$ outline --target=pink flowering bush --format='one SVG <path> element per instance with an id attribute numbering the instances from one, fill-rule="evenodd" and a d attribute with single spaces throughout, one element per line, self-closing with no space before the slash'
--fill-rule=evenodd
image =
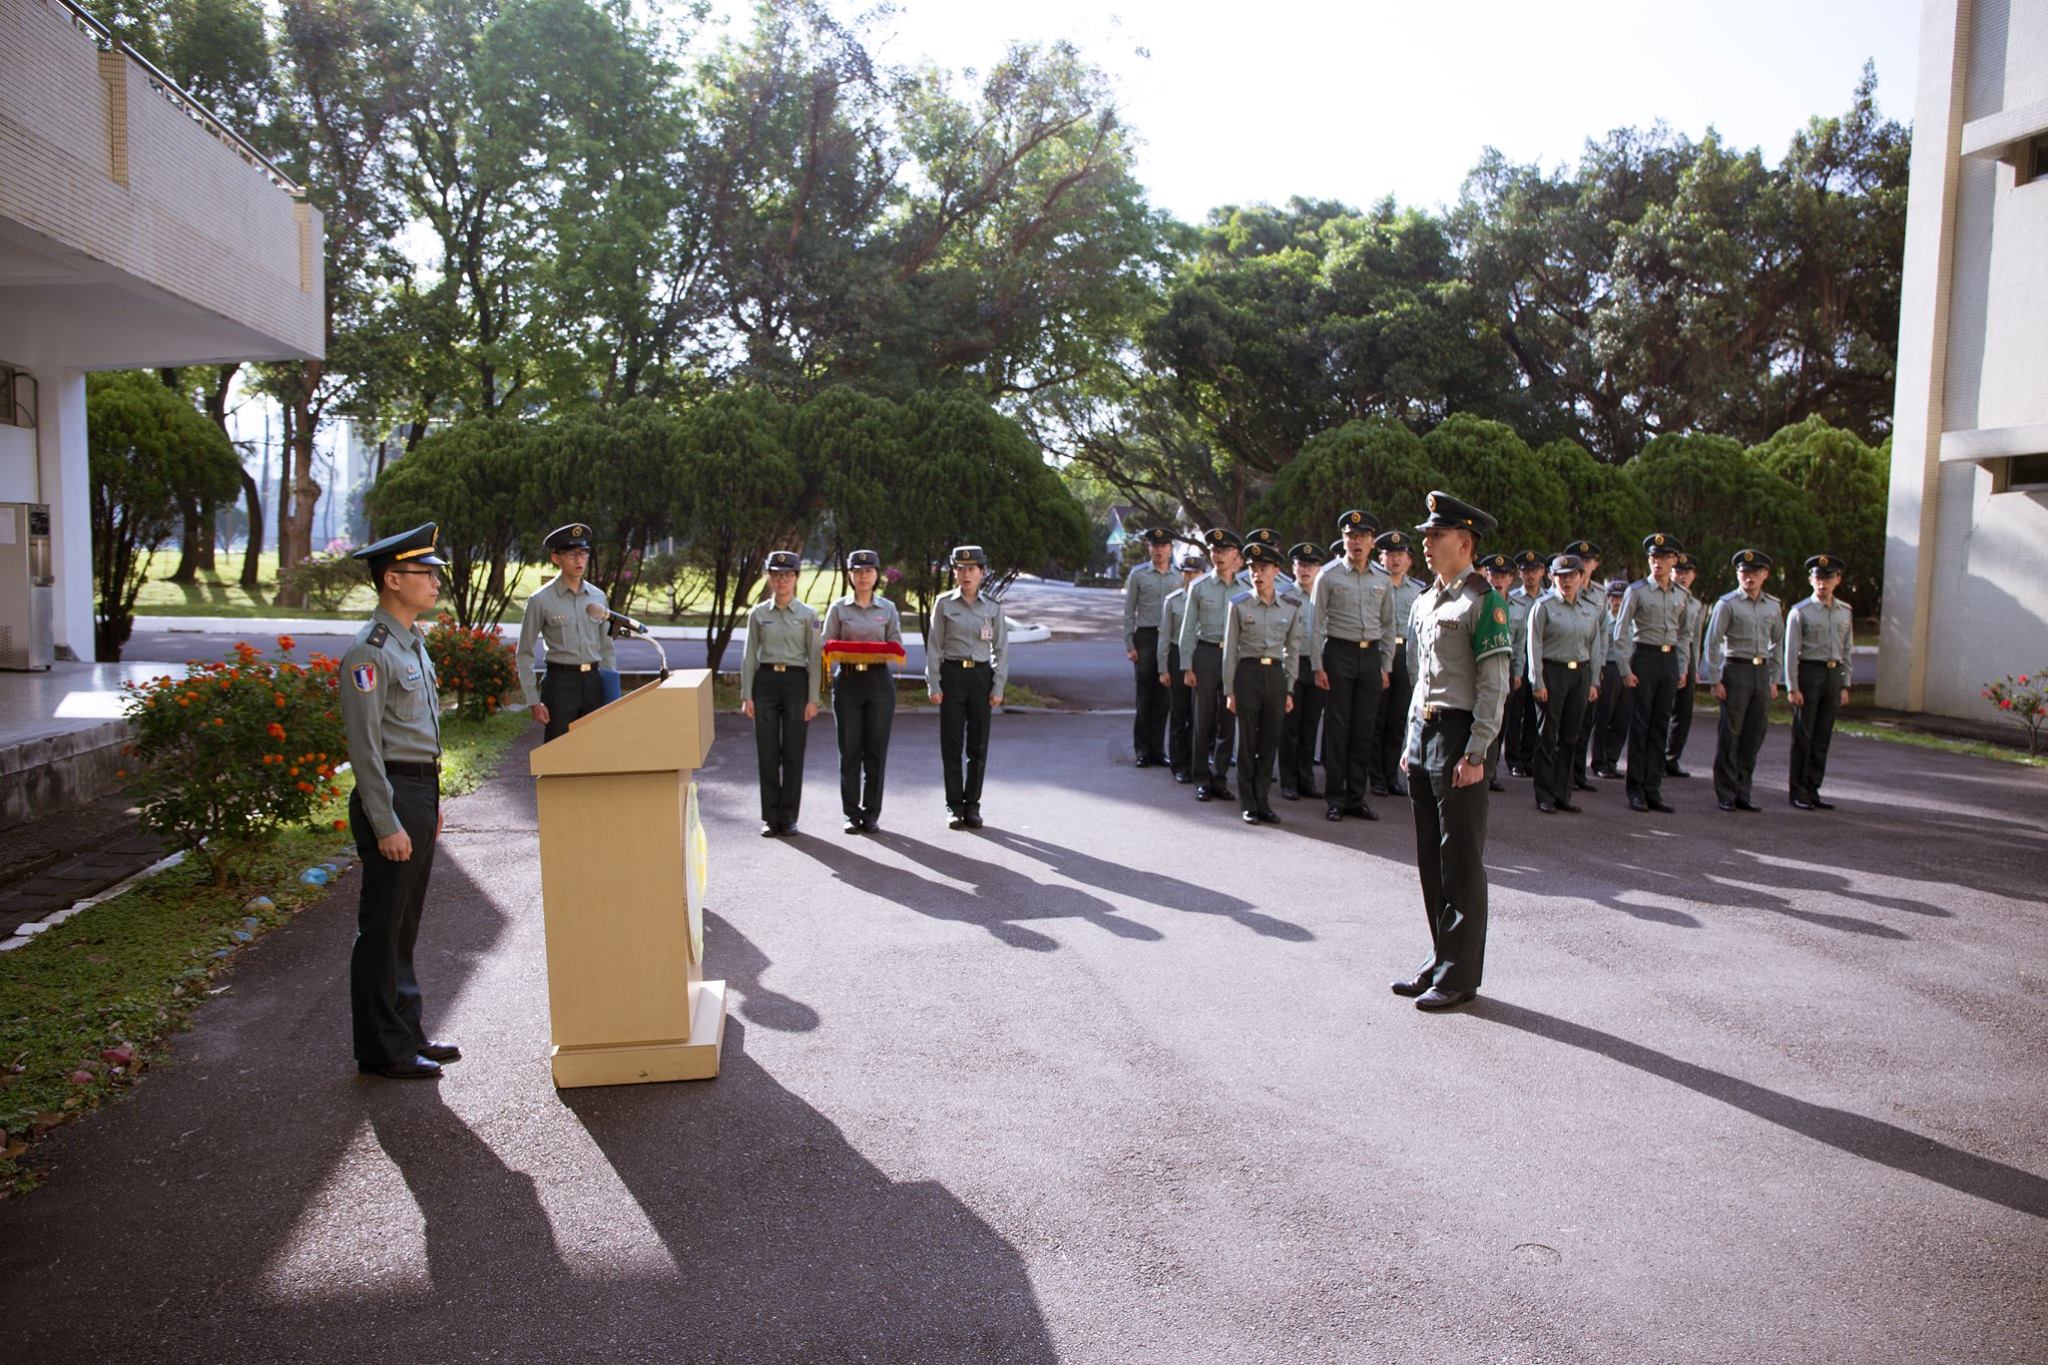
<path id="1" fill-rule="evenodd" d="M 2048 668 L 2032 674 L 2024 674 L 1995 681 L 1985 687 L 1981 695 L 2027 731 L 2030 756 L 2038 756 L 2042 750 L 2044 726 L 2048 726 Z"/>

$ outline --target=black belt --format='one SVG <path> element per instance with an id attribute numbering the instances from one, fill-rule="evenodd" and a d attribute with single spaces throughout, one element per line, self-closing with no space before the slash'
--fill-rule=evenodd
<path id="1" fill-rule="evenodd" d="M 943 660 L 943 664 L 956 665 L 963 668 L 987 667 L 989 662 L 963 658 L 947 658 Z"/>
<path id="2" fill-rule="evenodd" d="M 1574 671 L 1580 668 L 1580 660 L 1553 660 L 1545 658 L 1544 662 L 1546 666 L 1551 665 L 1561 666 Z"/>
<path id="3" fill-rule="evenodd" d="M 807 665 L 792 665 L 776 663 L 774 664 L 764 664 L 760 666 L 777 673 L 783 673 L 791 671 L 807 672 Z"/>
<path id="4" fill-rule="evenodd" d="M 438 777 L 440 766 L 438 761 L 426 762 L 387 761 L 383 765 L 387 776 L 398 776 L 424 778 Z"/>
<path id="5" fill-rule="evenodd" d="M 1346 645 L 1354 645 L 1358 648 L 1363 649 L 1374 647 L 1379 641 L 1368 639 L 1353 641 L 1341 641 Z"/>
<path id="6" fill-rule="evenodd" d="M 1239 660 L 1239 664 L 1255 664 L 1259 666 L 1275 666 L 1279 663 L 1278 659 L 1269 656 L 1255 658 L 1247 656 Z"/>
<path id="7" fill-rule="evenodd" d="M 1451 717 L 1463 715 L 1469 718 L 1473 713 L 1469 710 L 1437 705 L 1422 708 L 1422 718 L 1425 724 L 1435 724 Z"/>
<path id="8" fill-rule="evenodd" d="M 1206 640 L 1202 640 L 1198 638 L 1197 645 L 1198 649 L 1202 648 L 1221 649 L 1221 641 L 1213 642 Z"/>
<path id="9" fill-rule="evenodd" d="M 554 671 L 558 669 L 564 671 L 587 672 L 600 667 L 595 663 L 583 663 L 579 664 L 567 663 L 557 664 L 549 661 L 546 665 L 546 671 Z"/>

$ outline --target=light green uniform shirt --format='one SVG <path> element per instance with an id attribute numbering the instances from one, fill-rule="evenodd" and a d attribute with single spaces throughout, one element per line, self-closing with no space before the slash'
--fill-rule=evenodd
<path id="1" fill-rule="evenodd" d="M 1177 636 L 1183 669 L 1192 669 L 1196 644 L 1206 642 L 1221 645 L 1226 627 L 1230 601 L 1241 589 L 1236 583 L 1219 578 L 1213 569 L 1186 589 L 1183 619 Z"/>
<path id="2" fill-rule="evenodd" d="M 757 604 L 749 614 L 741 674 L 741 700 L 752 700 L 755 675 L 763 667 L 802 667 L 808 670 L 808 700 L 811 705 L 822 705 L 823 648 L 818 626 L 820 614 L 813 608 L 794 597 L 787 608 L 776 607 L 772 598 Z"/>
<path id="3" fill-rule="evenodd" d="M 1136 634 L 1139 629 L 1153 627 L 1160 619 L 1160 610 L 1164 597 L 1180 587 L 1180 573 L 1175 569 L 1156 570 L 1149 561 L 1133 568 L 1127 576 L 1124 600 L 1124 636 L 1127 650 L 1137 649 Z"/>
<path id="4" fill-rule="evenodd" d="M 1599 673 L 1605 658 L 1606 632 L 1603 628 L 1603 606 L 1582 591 L 1574 601 L 1568 602 L 1554 588 L 1536 599 L 1530 610 L 1527 627 L 1525 674 L 1535 686 L 1545 686 L 1543 666 L 1546 662 L 1576 663 L 1589 673 L 1588 686 L 1599 686 Z"/>
<path id="5" fill-rule="evenodd" d="M 1700 681 L 1710 686 L 1720 683 L 1728 661 L 1757 661 L 1774 671 L 1781 667 L 1786 629 L 1781 602 L 1766 591 L 1753 600 L 1739 587 L 1721 596 L 1715 603 L 1709 619 L 1700 667 Z"/>
<path id="6" fill-rule="evenodd" d="M 1798 690 L 1798 663 L 1807 661 L 1832 662 L 1847 666 L 1851 661 L 1853 645 L 1853 624 L 1849 605 L 1838 599 L 1830 606 L 1824 606 L 1817 597 L 1811 595 L 1792 608 L 1786 624 L 1785 645 L 1785 686 L 1788 691 Z"/>
<path id="7" fill-rule="evenodd" d="M 380 606 L 344 655 L 340 673 L 340 703 L 357 790 L 374 831 L 380 839 L 398 833 L 402 827 L 393 810 L 391 785 L 385 762 L 432 763 L 441 756 L 438 681 L 418 626 L 405 627 Z"/>
<path id="8" fill-rule="evenodd" d="M 1620 613 L 1614 620 L 1613 637 L 1619 643 L 1633 639 L 1634 645 L 1658 648 L 1669 645 L 1677 654 L 1683 641 L 1686 603 L 1691 598 L 1674 582 L 1660 589 L 1653 578 L 1632 582 L 1624 596 Z M 1680 669 L 1686 668 L 1681 656 Z"/>
<path id="9" fill-rule="evenodd" d="M 564 578 L 558 576 L 529 597 L 523 611 L 517 647 L 517 670 L 524 699 L 530 707 L 541 700 L 534 679 L 538 644 L 546 647 L 538 662 L 571 665 L 594 664 L 607 669 L 616 669 L 615 644 L 608 631 L 606 617 L 591 618 L 588 608 L 595 606 L 601 612 L 609 609 L 605 594 L 593 584 L 584 580 L 579 591 L 571 594 Z"/>
<path id="10" fill-rule="evenodd" d="M 1327 671 L 1327 653 L 1333 640 L 1336 647 L 1358 651 L 1361 642 L 1379 645 L 1381 669 L 1391 668 L 1394 643 L 1399 634 L 1396 622 L 1397 596 L 1390 578 L 1369 561 L 1364 568 L 1353 570 L 1347 558 L 1325 566 L 1319 574 L 1309 596 L 1315 608 L 1310 649 L 1315 668 Z"/>
<path id="11" fill-rule="evenodd" d="M 1276 593 L 1271 604 L 1261 601 L 1254 590 L 1234 596 L 1226 621 L 1222 667 L 1222 684 L 1225 697 L 1234 696 L 1234 680 L 1239 662 L 1244 659 L 1273 659 L 1281 677 L 1291 686 L 1294 674 L 1293 665 L 1308 645 L 1304 615 L 1308 606 L 1297 593 Z"/>
<path id="12" fill-rule="evenodd" d="M 1186 606 L 1187 594 L 1184 586 L 1166 595 L 1161 604 L 1160 627 L 1158 642 L 1158 669 L 1163 675 L 1170 672 L 1170 650 L 1176 649 Z M 1183 671 L 1192 665 L 1183 660 Z"/>
<path id="13" fill-rule="evenodd" d="M 945 660 L 971 660 L 978 664 L 987 663 L 993 668 L 992 695 L 1004 693 L 1008 674 L 1007 623 L 999 603 L 984 591 L 970 604 L 957 587 L 940 596 L 934 604 L 925 644 L 928 691 L 942 696 L 941 669 Z"/>
<path id="14" fill-rule="evenodd" d="M 1434 582 L 1419 595 L 1413 613 L 1417 668 L 1408 718 L 1405 756 L 1411 764 L 1422 761 L 1421 738 L 1426 713 L 1433 707 L 1471 711 L 1473 719 L 1466 755 L 1484 755 L 1500 730 L 1510 671 L 1511 631 L 1505 598 L 1491 588 L 1483 574 L 1474 571 L 1453 583 Z"/>

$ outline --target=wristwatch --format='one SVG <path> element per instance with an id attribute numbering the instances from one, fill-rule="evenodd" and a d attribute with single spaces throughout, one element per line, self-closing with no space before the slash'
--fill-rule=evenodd
<path id="1" fill-rule="evenodd" d="M 1465 762 L 1475 767 L 1484 767 L 1486 761 L 1486 757 L 1484 753 L 1474 754 L 1469 754 L 1462 756 Z"/>

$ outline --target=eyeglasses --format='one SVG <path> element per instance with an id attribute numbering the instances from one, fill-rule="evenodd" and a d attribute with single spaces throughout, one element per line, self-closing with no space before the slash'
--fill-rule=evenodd
<path id="1" fill-rule="evenodd" d="M 431 576 L 438 580 L 444 578 L 441 569 L 428 567 L 429 568 L 415 568 L 391 569 L 386 572 L 404 575 L 424 575 Z"/>

